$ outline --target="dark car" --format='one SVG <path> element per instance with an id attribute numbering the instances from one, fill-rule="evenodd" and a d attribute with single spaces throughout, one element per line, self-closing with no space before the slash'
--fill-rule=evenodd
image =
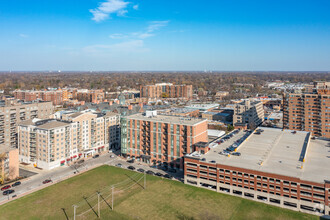
<path id="1" fill-rule="evenodd" d="M 146 171 L 146 173 L 150 175 L 154 175 L 154 172 L 150 170 Z"/>
<path id="2" fill-rule="evenodd" d="M 12 187 L 9 185 L 7 185 L 3 187 L 2 186 L 1 191 L 2 191 L 6 190 Z"/>
<path id="3" fill-rule="evenodd" d="M 45 180 L 41 183 L 46 184 L 53 181 L 51 179 L 47 179 Z"/>
<path id="4" fill-rule="evenodd" d="M 130 159 L 132 160 L 127 160 L 128 163 L 134 163 L 134 159 Z"/>
<path id="5" fill-rule="evenodd" d="M 177 169 L 172 168 L 171 168 L 167 171 L 174 173 L 178 172 L 175 170 Z"/>
<path id="6" fill-rule="evenodd" d="M 167 166 L 163 166 L 161 169 L 164 171 L 167 171 L 168 169 L 168 167 Z"/>
<path id="7" fill-rule="evenodd" d="M 155 172 L 155 175 L 160 177 L 163 176 L 161 173 L 157 172 L 156 174 Z"/>
<path id="8" fill-rule="evenodd" d="M 138 169 L 137 170 L 137 171 L 142 172 L 144 172 L 144 169 L 140 168 Z"/>
<path id="9" fill-rule="evenodd" d="M 232 155 L 237 156 L 241 156 L 241 153 L 239 152 L 233 152 Z"/>
<path id="10" fill-rule="evenodd" d="M 254 134 L 260 135 L 262 133 L 260 132 L 255 132 Z"/>
<path id="11" fill-rule="evenodd" d="M 135 167 L 131 166 L 126 167 L 131 170 L 135 170 Z"/>
<path id="12" fill-rule="evenodd" d="M 22 184 L 21 183 L 20 181 L 19 181 L 14 183 L 13 182 L 12 187 L 14 187 Z"/>
<path id="13" fill-rule="evenodd" d="M 216 161 L 215 160 L 211 160 L 210 163 L 216 163 Z"/>
<path id="14" fill-rule="evenodd" d="M 15 192 L 14 190 L 7 190 L 3 192 L 3 195 L 7 195 Z"/>
<path id="15" fill-rule="evenodd" d="M 94 155 L 93 157 L 94 159 L 99 157 L 98 153 L 97 155 Z"/>
<path id="16" fill-rule="evenodd" d="M 172 176 L 168 174 L 165 174 L 164 177 L 170 179 L 172 179 Z"/>

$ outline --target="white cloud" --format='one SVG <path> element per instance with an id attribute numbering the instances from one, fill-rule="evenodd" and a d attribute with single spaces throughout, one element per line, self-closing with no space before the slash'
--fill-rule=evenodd
<path id="1" fill-rule="evenodd" d="M 28 35 L 24 34 L 20 33 L 22 34 L 19 34 L 20 37 L 25 38 L 30 37 Z"/>
<path id="2" fill-rule="evenodd" d="M 109 37 L 113 39 L 123 39 L 128 37 L 128 36 L 123 34 L 117 33 L 113 34 L 112 33 Z"/>
<path id="3" fill-rule="evenodd" d="M 130 41 L 122 42 L 120 43 L 107 45 L 101 44 L 86 46 L 88 47 L 83 48 L 83 51 L 89 54 L 102 54 L 112 52 L 145 52 L 149 50 L 146 48 L 144 48 L 144 44 L 143 40 L 132 40 Z"/>
<path id="4" fill-rule="evenodd" d="M 89 10 L 93 15 L 92 21 L 93 20 L 99 22 L 107 19 L 110 18 L 111 14 L 117 14 L 117 16 L 123 16 L 128 12 L 126 9 L 129 2 L 125 2 L 124 0 L 107 0 L 107 1 L 100 4 L 100 6 L 95 9 L 91 9 Z"/>
<path id="5" fill-rule="evenodd" d="M 131 34 L 124 34 L 116 33 L 109 36 L 110 38 L 114 39 L 133 38 L 144 39 L 155 36 L 155 31 L 159 30 L 160 28 L 168 25 L 169 21 L 153 21 L 149 23 L 149 24 L 145 29 L 144 31 L 129 33 Z"/>
<path id="6" fill-rule="evenodd" d="M 134 10 L 138 10 L 139 9 L 139 5 L 137 4 L 133 6 L 133 8 Z"/>
<path id="7" fill-rule="evenodd" d="M 168 20 L 164 21 L 154 21 L 150 22 L 150 23 L 147 29 L 147 32 L 153 32 L 161 28 L 162 27 L 167 26 L 169 22 Z"/>

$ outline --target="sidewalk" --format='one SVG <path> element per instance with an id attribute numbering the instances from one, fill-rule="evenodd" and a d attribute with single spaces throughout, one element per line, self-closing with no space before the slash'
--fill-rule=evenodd
<path id="1" fill-rule="evenodd" d="M 62 181 L 70 178 L 74 176 L 76 176 L 83 173 L 100 166 L 107 165 L 109 164 L 104 163 L 102 164 L 97 164 L 90 167 L 88 167 L 88 169 L 83 170 L 78 173 L 74 174 L 71 174 L 67 176 L 63 177 L 61 177 L 55 181 L 52 181 L 52 182 L 48 184 L 44 184 L 40 186 L 30 190 L 24 193 L 20 194 L 17 196 L 8 200 L 7 200 L 0 202 L 0 205 L 2 205 L 15 200 L 19 198 L 23 197 L 27 195 L 45 188 L 53 185 Z M 24 180 L 28 180 L 30 178 L 27 178 Z"/>

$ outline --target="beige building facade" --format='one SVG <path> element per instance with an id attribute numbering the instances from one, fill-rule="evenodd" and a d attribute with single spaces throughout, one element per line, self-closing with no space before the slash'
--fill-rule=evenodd
<path id="1" fill-rule="evenodd" d="M 70 163 L 80 158 L 93 156 L 93 155 L 107 151 L 109 148 L 113 147 L 116 141 L 117 141 L 118 146 L 120 137 L 115 136 L 110 128 L 114 124 L 119 124 L 119 119 L 117 114 L 101 114 L 89 112 L 78 112 L 74 113 L 63 114 L 61 119 L 51 119 L 45 120 L 35 119 L 22 122 L 19 126 L 19 148 L 20 160 L 21 162 L 32 163 L 36 166 L 46 169 L 50 169 Z"/>
<path id="2" fill-rule="evenodd" d="M 0 102 L 0 144 L 2 144 L 15 148 L 17 147 L 17 125 L 22 121 L 31 119 L 36 118 L 46 119 L 53 113 L 54 109 L 52 102 L 20 102 L 15 99 L 8 99 Z"/>
<path id="3" fill-rule="evenodd" d="M 233 124 L 235 127 L 248 128 L 254 128 L 260 125 L 264 120 L 264 111 L 262 102 L 246 99 L 234 104 Z"/>

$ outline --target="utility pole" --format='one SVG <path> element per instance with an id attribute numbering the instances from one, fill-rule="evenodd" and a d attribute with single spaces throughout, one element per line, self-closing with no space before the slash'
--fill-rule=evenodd
<path id="1" fill-rule="evenodd" d="M 77 205 L 73 205 L 74 211 L 74 216 L 73 220 L 76 220 L 76 209 Z"/>
<path id="2" fill-rule="evenodd" d="M 114 186 L 112 186 L 112 210 L 114 210 Z"/>
<path id="3" fill-rule="evenodd" d="M 100 192 L 97 192 L 98 198 L 98 218 L 100 218 Z"/>

